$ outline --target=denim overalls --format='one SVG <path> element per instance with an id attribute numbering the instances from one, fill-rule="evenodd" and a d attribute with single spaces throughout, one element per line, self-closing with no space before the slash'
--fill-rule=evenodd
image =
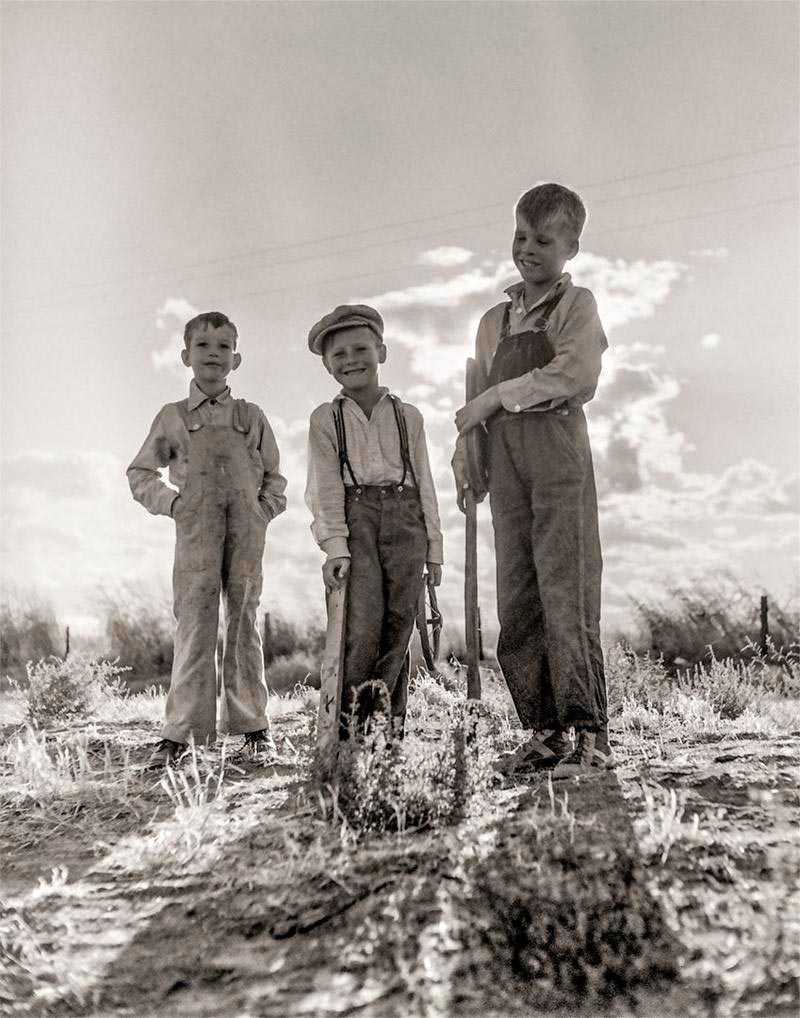
<path id="1" fill-rule="evenodd" d="M 418 489 L 410 457 L 405 420 L 399 399 L 391 395 L 399 437 L 403 471 L 401 481 L 383 486 L 358 484 L 347 456 L 346 434 L 341 401 L 333 407 L 341 474 L 345 489 L 345 514 L 349 532 L 350 570 L 348 579 L 340 736 L 348 738 L 350 713 L 355 699 L 356 722 L 363 730 L 373 712 L 390 712 L 395 732 L 402 733 L 406 710 L 408 686 L 408 647 L 412 635 L 418 598 L 422 586 L 427 550 L 427 534 Z M 388 706 L 379 683 L 385 684 L 389 699 Z M 405 483 L 410 473 L 413 485 Z"/>
<path id="2" fill-rule="evenodd" d="M 500 411 L 489 420 L 489 490 L 495 538 L 498 610 L 501 629 L 496 653 L 523 728 L 602 727 L 606 722 L 606 691 L 599 629 L 602 562 L 597 522 L 597 497 L 585 417 L 581 407 L 564 404 L 553 410 L 522 412 Z M 535 329 L 511 335 L 509 325 L 510 304 L 505 308 L 500 341 L 491 366 L 488 387 L 545 366 L 556 354 L 547 332 L 548 321 L 560 298 L 560 293 L 543 305 Z"/>
<path id="3" fill-rule="evenodd" d="M 188 411 L 187 400 L 177 405 L 190 437 L 186 481 L 176 505 L 176 545 L 173 578 L 175 616 L 177 620 L 173 668 L 162 737 L 185 743 L 191 733 L 198 742 L 216 738 L 216 653 L 220 600 L 222 596 L 225 627 L 220 730 L 240 735 L 269 727 L 266 711 L 268 694 L 264 676 L 263 653 L 257 622 L 257 610 L 262 584 L 262 561 L 267 520 L 258 499 L 264 471 L 251 437 L 247 401 L 235 400 L 232 426 L 202 424 L 196 411 Z"/>

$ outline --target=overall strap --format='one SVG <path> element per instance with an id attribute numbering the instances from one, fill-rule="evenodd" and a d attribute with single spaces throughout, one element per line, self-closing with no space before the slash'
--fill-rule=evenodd
<path id="1" fill-rule="evenodd" d="M 413 465 L 410 455 L 407 426 L 400 399 L 392 394 L 389 397 L 391 400 L 399 436 L 401 456 L 403 464 L 403 474 L 400 483 L 401 487 L 405 482 L 406 474 L 409 470 L 413 481 L 418 490 L 419 487 Z"/>
<path id="2" fill-rule="evenodd" d="M 510 332 L 510 315 L 512 304 L 510 301 L 505 304 L 499 337 L 500 342 L 508 336 Z"/>
<path id="3" fill-rule="evenodd" d="M 250 425 L 248 406 L 247 401 L 243 399 L 235 399 L 233 406 L 233 426 L 236 431 L 245 434 L 249 433 Z"/>
<path id="4" fill-rule="evenodd" d="M 358 483 L 356 479 L 347 453 L 346 434 L 343 412 L 342 400 L 333 403 L 332 411 L 336 436 L 340 475 L 344 484 L 345 480 L 345 467 L 349 473 L 353 484 L 358 488 Z"/>
<path id="5" fill-rule="evenodd" d="M 548 301 L 542 307 L 540 313 L 534 323 L 537 331 L 542 331 L 546 330 L 551 316 L 563 297 L 565 291 L 558 292 Z"/>

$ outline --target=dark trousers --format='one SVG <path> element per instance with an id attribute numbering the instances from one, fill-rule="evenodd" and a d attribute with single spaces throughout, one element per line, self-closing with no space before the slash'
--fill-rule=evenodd
<path id="1" fill-rule="evenodd" d="M 598 530 L 596 489 L 585 418 L 581 410 L 566 413 L 503 413 L 490 424 L 489 484 L 496 553 L 498 612 L 501 628 L 496 654 L 522 725 L 527 728 L 599 727 L 607 723 L 606 689 L 599 629 L 602 562 Z"/>
<path id="2" fill-rule="evenodd" d="M 355 716 L 361 731 L 366 727 L 369 717 L 377 711 L 391 714 L 394 727 L 402 731 L 406 710 L 408 679 L 407 652 L 413 629 L 417 602 L 421 588 L 427 551 L 427 534 L 416 488 L 362 486 L 346 489 L 346 511 L 351 559 L 347 596 L 341 734 L 345 739 L 349 733 L 349 718 L 355 702 Z"/>

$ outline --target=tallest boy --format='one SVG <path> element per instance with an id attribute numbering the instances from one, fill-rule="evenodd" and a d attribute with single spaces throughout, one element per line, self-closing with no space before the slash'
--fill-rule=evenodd
<path id="1" fill-rule="evenodd" d="M 530 730 L 530 738 L 506 763 L 506 768 L 555 765 L 557 777 L 612 764 L 608 740 L 605 679 L 599 631 L 601 563 L 595 483 L 583 405 L 594 396 L 607 342 L 591 291 L 573 285 L 563 265 L 576 254 L 587 213 L 579 196 L 559 184 L 543 184 L 525 193 L 517 204 L 512 256 L 522 280 L 507 289 L 509 300 L 493 307 L 481 318 L 476 341 L 476 378 L 479 395 L 456 413 L 459 436 L 476 426 L 488 427 L 489 483 L 496 552 L 498 612 L 501 626 L 497 655 L 523 728 Z M 463 440 L 460 436 L 453 462 L 459 505 L 463 509 L 465 481 Z M 572 726 L 578 735 L 574 751 L 567 733 Z"/>

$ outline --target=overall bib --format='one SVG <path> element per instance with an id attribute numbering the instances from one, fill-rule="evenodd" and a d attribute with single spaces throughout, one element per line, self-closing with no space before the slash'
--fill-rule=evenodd
<path id="1" fill-rule="evenodd" d="M 600 636 L 600 595 L 602 563 L 597 521 L 597 502 L 593 468 L 585 417 L 581 407 L 563 406 L 553 410 L 513 413 L 502 409 L 489 420 L 489 488 L 496 549 L 498 613 L 501 628 L 497 656 L 523 728 L 603 727 L 607 721 L 606 692 Z M 490 369 L 489 386 L 545 366 L 556 354 L 547 334 L 548 320 L 560 298 L 558 294 L 543 307 L 535 329 L 511 335 L 509 327 L 510 304 L 506 307 L 499 344 Z"/>
<path id="2" fill-rule="evenodd" d="M 407 473 L 414 475 L 409 453 L 405 419 L 396 399 L 392 396 L 404 470 L 400 483 L 380 486 L 358 484 L 347 456 L 346 436 L 341 405 L 334 412 L 341 477 L 349 472 L 351 484 L 345 483 L 345 510 L 351 561 L 348 581 L 340 736 L 348 738 L 350 714 L 354 701 L 356 722 L 362 731 L 373 713 L 390 711 L 394 732 L 402 735 L 407 705 L 409 664 L 408 653 L 427 554 L 427 534 L 417 485 L 405 485 Z"/>
<path id="3" fill-rule="evenodd" d="M 177 505 L 175 562 L 173 574 L 174 610 L 177 623 L 172 674 L 162 738 L 186 743 L 191 733 L 198 742 L 216 738 L 216 660 L 220 599 L 224 608 L 224 647 L 220 731 L 241 734 L 269 728 L 266 710 L 268 695 L 265 681 L 262 646 L 257 623 L 257 609 L 262 586 L 262 566 L 267 520 L 257 498 L 264 474 L 255 451 L 248 447 L 248 418 L 246 401 L 238 400 L 234 404 L 233 427 L 202 425 L 195 412 L 180 407 L 190 438 L 187 478 Z"/>

